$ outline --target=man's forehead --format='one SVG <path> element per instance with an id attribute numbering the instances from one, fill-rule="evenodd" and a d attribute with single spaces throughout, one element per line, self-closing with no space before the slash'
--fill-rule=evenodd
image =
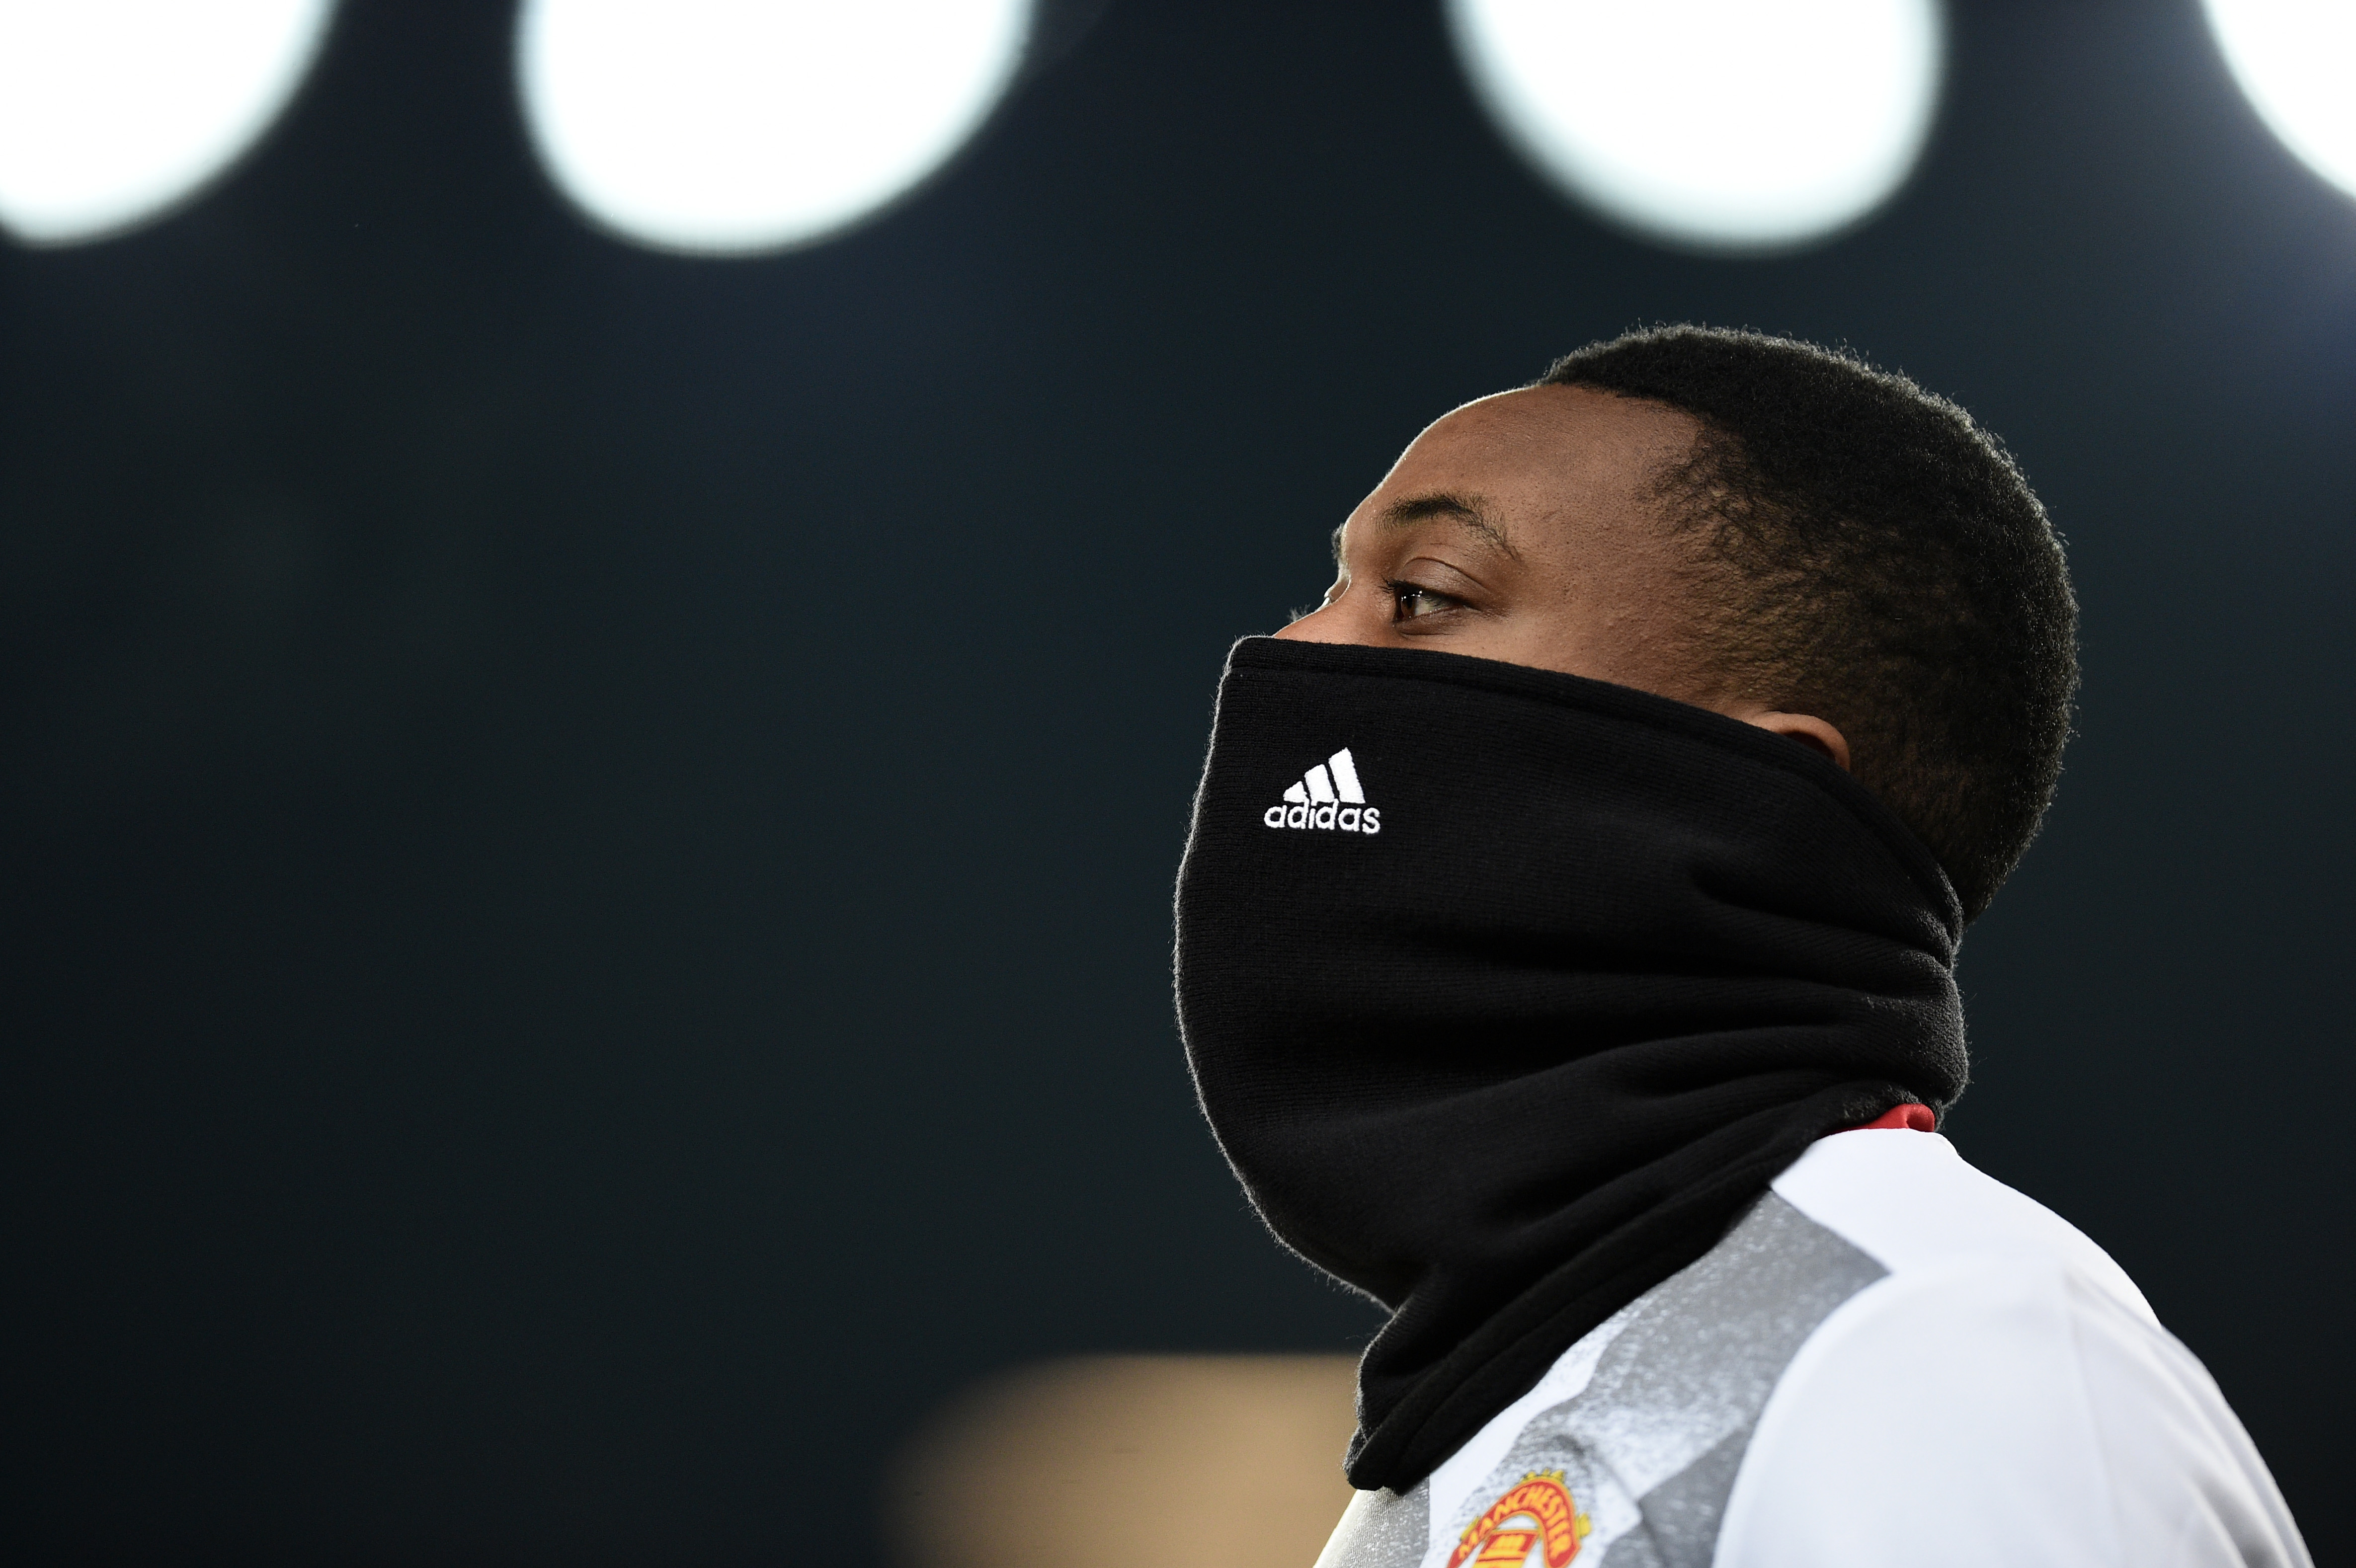
<path id="1" fill-rule="evenodd" d="M 1402 455 L 1402 464 L 1467 463 L 1517 467 L 1532 463 L 1590 457 L 1607 452 L 1630 454 L 1687 445 L 1699 429 L 1690 415 L 1663 404 L 1585 387 L 1542 385 L 1494 394 L 1460 406 L 1427 427 Z"/>
<path id="2" fill-rule="evenodd" d="M 1662 463 L 1687 453 L 1699 427 L 1691 417 L 1666 406 L 1583 388 L 1543 386 L 1498 394 L 1460 407 L 1419 433 L 1359 512 L 1384 527 L 1442 520 L 1460 524 L 1508 551 L 1514 523 L 1528 521 L 1534 507 L 1549 513 L 1582 502 L 1616 512 L 1648 490 Z"/>

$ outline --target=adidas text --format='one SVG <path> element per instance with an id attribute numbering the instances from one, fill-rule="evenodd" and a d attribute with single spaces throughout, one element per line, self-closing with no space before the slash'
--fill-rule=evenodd
<path id="1" fill-rule="evenodd" d="M 1336 830 L 1374 835 L 1381 831 L 1380 810 L 1368 805 L 1350 751 L 1344 747 L 1283 791 L 1283 803 L 1270 806 L 1263 813 L 1262 823 L 1269 827 Z"/>

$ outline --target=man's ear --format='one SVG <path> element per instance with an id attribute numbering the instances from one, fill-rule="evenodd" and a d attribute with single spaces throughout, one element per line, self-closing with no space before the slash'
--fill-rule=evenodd
<path id="1" fill-rule="evenodd" d="M 1747 723 L 1794 740 L 1821 752 L 1845 771 L 1852 769 L 1849 745 L 1838 729 L 1823 719 L 1812 715 L 1769 711 L 1741 716 Z"/>

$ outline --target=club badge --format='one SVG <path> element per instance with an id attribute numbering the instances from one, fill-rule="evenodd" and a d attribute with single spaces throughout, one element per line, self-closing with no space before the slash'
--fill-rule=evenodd
<path id="1" fill-rule="evenodd" d="M 1578 1511 L 1560 1471 L 1529 1474 L 1502 1495 L 1465 1530 L 1446 1564 L 1452 1568 L 1561 1568 L 1571 1562 L 1593 1527 L 1589 1517 Z"/>

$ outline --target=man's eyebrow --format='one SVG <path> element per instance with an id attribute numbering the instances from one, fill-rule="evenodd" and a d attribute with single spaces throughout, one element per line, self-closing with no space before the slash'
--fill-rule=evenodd
<path id="1" fill-rule="evenodd" d="M 1477 496 L 1448 493 L 1435 493 L 1398 501 L 1383 510 L 1380 520 L 1387 527 L 1402 527 L 1434 518 L 1454 521 L 1474 532 L 1505 556 L 1517 561 L 1521 559 L 1502 527 L 1491 518 Z"/>

